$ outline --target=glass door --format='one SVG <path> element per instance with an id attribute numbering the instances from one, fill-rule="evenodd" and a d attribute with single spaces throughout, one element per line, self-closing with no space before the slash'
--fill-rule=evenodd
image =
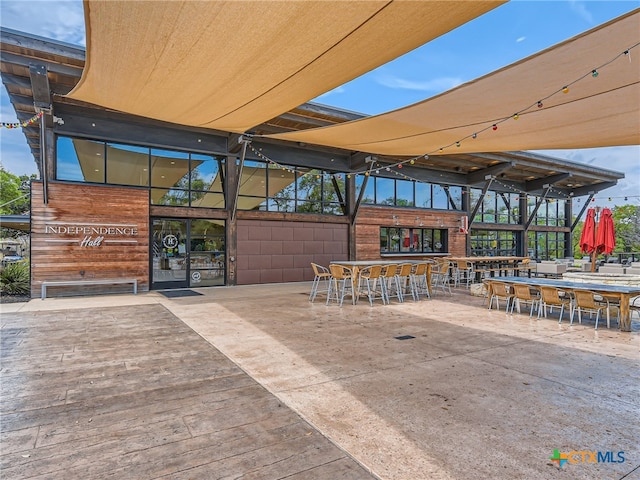
<path id="1" fill-rule="evenodd" d="M 190 257 L 189 268 L 190 287 L 201 287 L 225 285 L 226 268 L 225 255 L 225 225 L 223 220 L 192 219 L 190 225 L 189 249 Z"/>
<path id="2" fill-rule="evenodd" d="M 189 286 L 188 275 L 189 264 L 187 247 L 188 243 L 188 225 L 187 220 L 159 218 L 152 220 L 152 276 L 151 289 L 185 288 Z"/>

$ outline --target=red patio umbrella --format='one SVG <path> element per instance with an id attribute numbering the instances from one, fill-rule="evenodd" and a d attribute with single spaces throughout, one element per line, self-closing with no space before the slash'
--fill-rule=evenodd
<path id="1" fill-rule="evenodd" d="M 607 208 L 604 208 L 601 213 L 600 220 L 598 224 L 596 239 L 596 250 L 598 254 L 602 253 L 609 255 L 612 253 L 615 247 L 615 235 L 611 209 Z"/>
<path id="2" fill-rule="evenodd" d="M 580 239 L 580 249 L 582 253 L 591 253 L 595 250 L 596 246 L 596 233 L 595 229 L 596 225 L 595 220 L 595 209 L 590 207 L 587 211 L 587 215 L 584 224 Z"/>

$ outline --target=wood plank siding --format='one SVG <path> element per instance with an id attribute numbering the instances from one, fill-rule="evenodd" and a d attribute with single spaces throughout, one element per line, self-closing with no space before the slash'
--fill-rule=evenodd
<path id="1" fill-rule="evenodd" d="M 446 229 L 448 233 L 448 252 L 455 256 L 464 256 L 466 249 L 466 235 L 459 233 L 460 219 L 464 214 L 460 212 L 441 211 L 410 209 L 401 209 L 390 207 L 371 207 L 367 206 L 360 209 L 355 227 L 355 240 L 357 252 L 357 260 L 375 260 L 381 258 L 380 245 L 380 228 L 397 226 L 403 228 L 415 228 Z M 420 228 L 419 222 L 424 223 Z M 416 220 L 417 216 L 421 220 Z"/>
<path id="2" fill-rule="evenodd" d="M 31 241 L 31 281 L 32 297 L 39 297 L 42 281 L 120 278 L 136 278 L 141 292 L 149 289 L 149 195 L 147 190 L 105 186 L 83 185 L 52 182 L 48 183 L 48 203 L 44 204 L 42 182 L 33 182 L 32 189 L 31 220 L 32 224 Z M 115 286 L 100 285 L 96 286 L 57 287 L 57 294 L 81 294 L 131 291 L 130 286 L 122 285 Z"/>

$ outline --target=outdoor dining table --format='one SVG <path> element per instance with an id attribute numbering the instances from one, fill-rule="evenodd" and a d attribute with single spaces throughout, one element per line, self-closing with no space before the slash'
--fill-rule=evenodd
<path id="1" fill-rule="evenodd" d="M 633 286 L 606 284 L 575 282 L 557 279 L 518 277 L 514 276 L 502 277 L 498 280 L 505 283 L 518 283 L 533 286 L 551 286 L 561 288 L 569 291 L 582 290 L 587 290 L 592 291 L 607 297 L 619 299 L 620 304 L 620 330 L 626 332 L 631 332 L 630 299 L 640 295 L 640 286 Z"/>
<path id="2" fill-rule="evenodd" d="M 417 263 L 418 261 L 407 260 L 405 259 L 399 259 L 395 260 L 359 260 L 355 261 L 343 260 L 339 260 L 331 261 L 330 264 L 342 265 L 350 268 L 353 273 L 353 283 L 354 291 L 356 291 L 358 283 L 358 277 L 360 270 L 366 267 L 377 265 L 385 266 L 388 265 L 399 265 L 405 263 Z M 427 271 L 426 275 L 427 281 L 427 287 L 430 294 L 432 292 L 431 279 L 431 264 L 427 261 Z"/>
<path id="3" fill-rule="evenodd" d="M 502 256 L 487 256 L 481 257 L 446 257 L 451 262 L 470 262 L 473 266 L 474 271 L 476 275 L 476 282 L 480 282 L 482 273 L 486 272 L 490 274 L 490 276 L 499 276 L 504 270 L 504 273 L 515 268 L 519 262 L 530 257 Z"/>

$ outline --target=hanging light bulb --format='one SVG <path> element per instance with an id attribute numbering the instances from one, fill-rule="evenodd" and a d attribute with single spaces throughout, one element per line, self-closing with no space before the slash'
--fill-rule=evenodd
<path id="1" fill-rule="evenodd" d="M 472 138 L 475 139 L 477 138 L 477 133 L 474 132 L 472 135 Z"/>
<path id="2" fill-rule="evenodd" d="M 538 101 L 537 103 L 537 107 L 540 108 L 544 107 L 543 106 L 543 105 L 542 101 Z"/>
<path id="3" fill-rule="evenodd" d="M 513 115 L 513 119 L 516 120 L 520 119 L 519 118 L 519 114 L 517 113 Z"/>
<path id="4" fill-rule="evenodd" d="M 569 92 L 569 88 L 568 86 L 564 86 L 562 89 L 562 92 L 566 94 L 567 93 Z"/>
<path id="5" fill-rule="evenodd" d="M 411 165 L 414 165 L 415 161 L 414 159 L 411 159 L 410 162 Z"/>
<path id="6" fill-rule="evenodd" d="M 497 124 L 493 124 L 492 128 L 494 131 L 497 130 L 498 127 Z"/>
<path id="7" fill-rule="evenodd" d="M 401 162 L 400 164 L 398 164 L 397 168 L 400 169 L 404 166 L 403 165 Z"/>
<path id="8" fill-rule="evenodd" d="M 599 75 L 599 72 L 595 69 L 593 70 L 592 71 L 592 77 L 595 78 Z"/>
<path id="9" fill-rule="evenodd" d="M 456 147 L 460 147 L 461 145 L 459 141 L 456 142 Z"/>

